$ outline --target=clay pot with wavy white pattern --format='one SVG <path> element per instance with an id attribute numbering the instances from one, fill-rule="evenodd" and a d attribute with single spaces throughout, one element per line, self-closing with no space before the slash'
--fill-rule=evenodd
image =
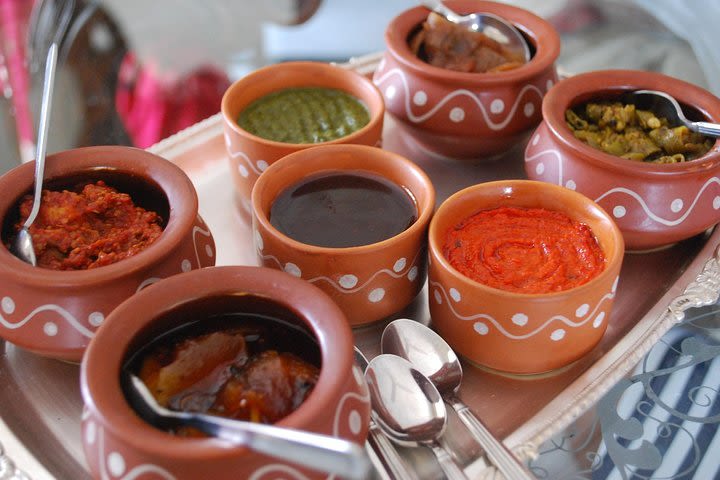
<path id="1" fill-rule="evenodd" d="M 370 412 L 369 395 L 362 372 L 354 363 L 353 340 L 350 328 L 341 310 L 320 289 L 280 271 L 258 267 L 229 266 L 208 268 L 179 275 L 159 282 L 124 302 L 111 314 L 88 348 L 81 367 L 81 390 L 85 406 L 82 423 L 82 440 L 89 468 L 94 478 L 143 478 L 147 475 L 168 480 L 240 479 L 267 480 L 282 478 L 321 480 L 332 476 L 284 461 L 281 452 L 274 458 L 211 437 L 184 437 L 153 427 L 138 416 L 125 398 L 121 385 L 121 368 L 137 351 L 162 334 L 193 321 L 212 321 L 212 316 L 244 313 L 273 317 L 305 331 L 318 343 L 321 364 L 318 379 L 311 393 L 293 412 L 276 422 L 277 426 L 314 432 L 344 438 L 362 445 L 367 435 Z"/>
<path id="2" fill-rule="evenodd" d="M 611 312 L 616 293 L 624 251 L 622 235 L 608 214 L 596 204 L 582 194 L 548 183 L 525 180 L 504 180 L 474 185 L 458 192 L 441 204 L 431 222 L 429 232 L 428 302 L 433 326 L 458 353 L 476 364 L 499 371 L 517 374 L 536 374 L 551 371 L 567 365 L 589 352 L 601 339 L 612 319 Z M 462 222 L 478 212 L 499 207 L 540 208 L 560 213 L 589 227 L 605 257 L 604 269 L 586 283 L 568 289 L 546 293 L 527 293 L 492 287 L 471 279 L 456 269 L 443 252 L 448 234 Z M 537 244 L 531 249 L 526 238 L 519 231 L 514 237 L 499 233 L 495 238 L 498 248 L 483 253 L 490 256 L 526 250 L 526 255 L 547 264 L 555 248 L 552 244 Z M 523 264 L 515 264 L 518 271 L 523 269 Z"/>
<path id="3" fill-rule="evenodd" d="M 230 170 L 240 206 L 249 210 L 251 190 L 256 180 L 265 169 L 280 158 L 294 152 L 315 146 L 350 143 L 374 146 L 380 144 L 385 110 L 382 96 L 369 79 L 355 71 L 321 62 L 284 62 L 265 67 L 251 73 L 232 84 L 224 94 L 221 105 L 225 143 L 230 165 Z M 320 87 L 343 90 L 359 100 L 368 108 L 370 122 L 360 129 L 340 138 L 320 143 L 286 143 L 266 139 L 250 133 L 237 124 L 242 111 L 254 101 L 274 92 L 290 88 L 300 88 Z"/>
<path id="4" fill-rule="evenodd" d="M 280 159 L 261 175 L 252 191 L 253 230 L 256 252 L 262 265 L 283 270 L 318 286 L 340 306 L 353 327 L 380 320 L 404 308 L 416 297 L 424 284 L 426 269 L 427 228 L 435 206 L 435 190 L 428 176 L 414 163 L 399 155 L 379 148 L 360 145 L 328 145 L 300 151 Z M 270 215 L 272 205 L 280 193 L 312 175 L 324 173 L 348 173 L 367 172 L 381 177 L 406 190 L 414 201 L 417 217 L 414 223 L 398 234 L 375 243 L 340 248 L 312 245 L 295 240 L 273 226 Z M 359 228 L 373 228 L 373 225 L 358 225 Z M 357 208 L 361 210 L 365 206 L 358 203 Z"/>
<path id="5" fill-rule="evenodd" d="M 73 187 L 80 182 L 104 180 L 106 184 L 128 194 L 136 205 L 159 213 L 164 225 L 161 235 L 149 246 L 135 255 L 112 264 L 85 270 L 54 270 L 30 265 L 15 257 L 7 247 L 14 236 L 13 226 L 17 222 L 19 201 L 31 191 L 34 183 L 34 162 L 21 165 L 0 177 L 0 218 L 2 222 L 2 241 L 0 247 L 0 336 L 7 341 L 44 356 L 79 362 L 85 349 L 97 330 L 117 305 L 140 290 L 162 278 L 195 269 L 214 265 L 216 256 L 214 240 L 208 228 L 198 214 L 198 198 L 191 181 L 181 169 L 161 157 L 139 149 L 117 146 L 103 146 L 74 149 L 47 155 L 44 186 L 53 190 Z"/>
<path id="6" fill-rule="evenodd" d="M 525 154 L 525 169 L 529 178 L 554 183 L 580 192 L 594 200 L 609 213 L 622 231 L 628 251 L 644 251 L 660 248 L 691 237 L 708 229 L 720 221 L 720 141 L 716 140 L 710 151 L 703 156 L 694 160 L 675 164 L 655 164 L 629 160 L 609 154 L 588 145 L 575 138 L 565 121 L 565 111 L 589 101 L 619 99 L 623 92 L 640 89 L 647 89 L 663 91 L 675 97 L 684 107 L 686 115 L 693 120 L 720 122 L 720 99 L 700 87 L 659 73 L 627 70 L 608 70 L 584 73 L 562 80 L 544 98 L 542 110 L 544 119 L 528 143 Z"/>
<path id="7" fill-rule="evenodd" d="M 513 23 L 526 37 L 533 53 L 531 60 L 518 68 L 502 72 L 484 73 L 471 73 L 459 72 L 433 66 L 418 58 L 412 51 L 408 43 L 410 38 L 428 16 L 428 9 L 419 6 L 405 11 L 392 20 L 385 33 L 386 51 L 372 79 L 383 94 L 387 111 L 397 119 L 402 131 L 424 148 L 447 157 L 471 161 L 480 161 L 494 158 L 527 137 L 529 133 L 541 120 L 541 105 L 543 96 L 558 79 L 555 63 L 560 51 L 560 38 L 550 23 L 526 10 L 509 5 L 480 0 L 448 0 L 445 5 L 459 13 L 486 12 L 498 15 Z"/>

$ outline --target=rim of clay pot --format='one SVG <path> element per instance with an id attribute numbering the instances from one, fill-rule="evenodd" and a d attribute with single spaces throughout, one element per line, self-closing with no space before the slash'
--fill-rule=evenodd
<path id="1" fill-rule="evenodd" d="M 326 417 L 341 393 L 352 367 L 352 334 L 344 315 L 337 305 L 317 287 L 278 270 L 261 267 L 239 266 L 224 266 L 200 269 L 170 277 L 150 286 L 119 305 L 108 317 L 88 346 L 81 365 L 81 392 L 85 404 L 100 416 L 99 421 L 132 448 L 153 455 L 204 460 L 234 456 L 247 450 L 243 447 L 231 448 L 214 438 L 198 438 L 178 437 L 156 428 L 140 418 L 125 399 L 120 382 L 121 367 L 131 353 L 130 349 L 147 335 L 147 327 L 169 312 L 205 298 L 223 296 L 252 295 L 269 301 L 294 314 L 306 326 L 318 342 L 322 364 L 318 381 L 311 394 L 299 408 L 274 425 L 291 428 L 312 430 L 313 422 Z"/>
<path id="2" fill-rule="evenodd" d="M 346 255 L 350 256 L 380 250 L 406 237 L 416 233 L 427 225 L 434 211 L 435 199 L 435 192 L 433 184 L 425 172 L 413 162 L 398 154 L 375 147 L 360 145 L 342 144 L 340 145 L 323 145 L 295 152 L 284 157 L 275 162 L 259 177 L 254 186 L 251 197 L 254 216 L 269 234 L 297 251 L 319 254 Z M 323 172 L 364 171 L 376 172 L 368 166 L 368 161 L 387 164 L 391 162 L 397 165 L 402 172 L 404 178 L 413 178 L 420 184 L 423 191 L 421 196 L 417 190 L 413 191 L 408 184 L 398 185 L 409 191 L 417 208 L 418 218 L 411 226 L 396 235 L 375 243 L 350 247 L 326 247 L 307 244 L 293 239 L 276 229 L 271 223 L 269 217 L 269 210 L 277 195 L 265 199 L 265 191 L 269 182 L 282 171 L 293 170 L 278 192 L 295 185 L 309 175 Z M 337 155 L 352 155 L 353 168 L 338 168 L 333 163 Z M 309 159 L 321 157 L 323 166 L 321 170 L 311 170 L 304 167 Z M 396 181 L 388 179 L 397 185 Z"/>
<path id="3" fill-rule="evenodd" d="M 530 61 L 520 67 L 502 72 L 476 73 L 458 72 L 433 66 L 419 59 L 411 50 L 408 42 L 410 33 L 426 19 L 429 13 L 427 8 L 420 6 L 406 10 L 392 20 L 385 32 L 385 44 L 392 57 L 409 70 L 420 76 L 428 77 L 447 84 L 473 85 L 478 87 L 500 85 L 531 78 L 548 68 L 556 61 L 560 52 L 560 37 L 550 23 L 529 11 L 513 6 L 487 1 L 465 0 L 451 0 L 446 2 L 447 6 L 460 13 L 485 12 L 496 14 L 513 23 L 524 35 L 535 51 Z"/>
<path id="4" fill-rule="evenodd" d="M 342 143 L 352 143 L 372 130 L 377 128 L 378 124 L 382 122 L 385 110 L 382 94 L 370 79 L 352 70 L 326 63 L 309 61 L 295 61 L 293 62 L 284 62 L 266 66 L 256 70 L 233 83 L 224 93 L 221 103 L 221 112 L 225 122 L 234 132 L 252 142 L 276 148 L 304 149 L 320 145 L 330 145 Z M 361 128 L 345 136 L 329 141 L 317 143 L 290 143 L 271 140 L 252 134 L 239 126 L 237 115 L 248 105 L 254 101 L 270 93 L 288 88 L 315 86 L 340 89 L 346 91 L 350 85 L 354 85 L 363 92 L 362 96 L 349 92 L 366 105 L 370 116 L 369 122 Z M 249 87 L 258 84 L 279 84 L 276 88 L 247 102 L 239 110 L 234 107 L 233 100 L 238 94 Z M 296 84 L 288 84 L 283 80 L 294 72 L 311 72 L 317 79 L 315 84 L 300 83 Z M 337 80 L 332 82 L 325 80 L 331 78 Z"/>
<path id="5" fill-rule="evenodd" d="M 73 289 L 111 282 L 157 263 L 172 253 L 192 229 L 198 210 L 197 194 L 189 178 L 180 168 L 161 157 L 137 148 L 120 146 L 98 146 L 73 149 L 48 155 L 46 161 L 45 182 L 78 175 L 90 179 L 93 171 L 108 171 L 114 174 L 126 174 L 138 177 L 149 185 L 158 188 L 166 198 L 169 205 L 169 217 L 160 237 L 145 249 L 130 257 L 109 265 L 91 269 L 62 271 L 32 266 L 15 257 L 4 244 L 0 246 L 0 267 L 4 279 L 30 286 L 49 286 Z M 4 222 L 5 218 L 25 194 L 32 190 L 34 179 L 34 161 L 17 167 L 0 177 L 0 190 L 4 191 L 0 199 L 0 221 Z"/>
<path id="6" fill-rule="evenodd" d="M 598 284 L 605 281 L 609 274 L 619 268 L 624 256 L 624 239 L 618 227 L 604 209 L 587 197 L 579 193 L 557 185 L 533 180 L 500 180 L 473 185 L 457 192 L 440 205 L 430 224 L 429 231 L 429 248 L 434 257 L 433 261 L 442 265 L 442 269 L 450 273 L 457 281 L 476 289 L 483 290 L 496 296 L 505 297 L 510 301 L 515 298 L 546 300 L 556 300 L 588 290 L 595 290 Z M 586 218 L 599 218 L 611 228 L 602 234 L 615 246 L 612 256 L 603 248 L 607 260 L 603 271 L 586 283 L 566 290 L 544 293 L 527 293 L 510 291 L 492 287 L 474 280 L 456 270 L 442 252 L 442 246 L 444 231 L 439 231 L 439 223 L 445 213 L 466 202 L 465 198 L 479 191 L 494 191 L 513 190 L 517 188 L 538 190 L 537 197 L 554 196 L 565 199 L 564 204 L 585 205 L 584 214 Z M 483 209 L 479 208 L 464 217 L 464 219 Z M 594 236 L 599 239 L 599 232 L 593 231 Z M 567 211 L 557 210 L 566 215 Z"/>
<path id="7" fill-rule="evenodd" d="M 685 174 L 695 174 L 700 170 L 713 169 L 720 163 L 720 138 L 716 140 L 711 150 L 702 157 L 686 162 L 670 164 L 658 164 L 634 161 L 615 156 L 594 148 L 575 138 L 565 122 L 565 110 L 588 101 L 617 96 L 625 92 L 641 89 L 648 89 L 666 92 L 676 98 L 680 103 L 695 109 L 709 121 L 720 122 L 720 99 L 702 88 L 679 79 L 655 72 L 632 70 L 600 70 L 580 74 L 564 79 L 551 88 L 544 98 L 542 104 L 543 119 L 553 134 L 562 144 L 579 158 L 626 174 L 631 173 L 644 176 L 657 176 Z"/>

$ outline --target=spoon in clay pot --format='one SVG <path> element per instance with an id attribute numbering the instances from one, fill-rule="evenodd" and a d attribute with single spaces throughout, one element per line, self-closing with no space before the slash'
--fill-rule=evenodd
<path id="1" fill-rule="evenodd" d="M 37 266 L 37 261 L 31 235 L 29 229 L 39 213 L 42 192 L 49 121 L 52 102 L 52 96 L 57 59 L 57 44 L 53 42 L 48 52 L 44 80 L 38 141 L 36 149 L 34 189 L 34 197 L 31 212 L 19 231 L 15 239 L 11 249 L 14 255 L 33 266 Z"/>
<path id="2" fill-rule="evenodd" d="M 193 427 L 207 434 L 270 456 L 276 457 L 314 469 L 352 480 L 363 480 L 368 479 L 372 469 L 372 465 L 364 449 L 352 442 L 329 436 L 276 426 L 230 419 L 206 414 L 170 410 L 159 405 L 143 381 L 131 372 L 124 371 L 124 390 L 131 405 L 140 417 L 152 425 L 162 429 L 169 429 L 185 426 Z"/>
<path id="3" fill-rule="evenodd" d="M 684 125 L 691 131 L 716 138 L 720 138 L 720 124 L 700 121 L 695 123 L 686 118 L 679 104 L 674 97 L 663 92 L 652 90 L 638 90 L 624 94 L 623 98 L 626 102 L 635 104 L 637 108 L 651 111 L 658 117 L 665 117 L 670 125 Z"/>
<path id="4" fill-rule="evenodd" d="M 527 42 L 518 29 L 513 25 L 504 19 L 496 15 L 490 13 L 484 12 L 473 13 L 468 15 L 461 15 L 448 8 L 441 0 L 422 0 L 421 4 L 427 8 L 439 14 L 451 22 L 466 27 L 469 31 L 479 32 L 494 40 L 510 51 L 516 53 L 527 62 L 530 60 L 531 54 Z"/>
<path id="5" fill-rule="evenodd" d="M 508 480 L 529 480 L 535 478 L 505 446 L 502 442 L 495 438 L 483 424 L 457 396 L 462 379 L 462 368 L 457 356 L 444 339 L 431 329 L 416 321 L 408 319 L 397 319 L 388 324 L 383 332 L 381 340 L 381 349 L 384 354 L 393 354 L 406 359 L 433 383 L 442 394 L 445 401 L 452 406 L 463 423 L 486 453 L 489 459 Z"/>
<path id="6" fill-rule="evenodd" d="M 408 446 L 425 445 L 431 448 L 448 480 L 467 480 L 467 477 L 445 449 L 440 445 L 439 440 L 444 433 L 447 423 L 447 414 L 444 403 L 437 389 L 430 380 L 403 358 L 393 355 L 382 354 L 370 360 L 365 375 L 369 389 L 375 417 L 378 424 L 387 435 L 398 444 Z"/>

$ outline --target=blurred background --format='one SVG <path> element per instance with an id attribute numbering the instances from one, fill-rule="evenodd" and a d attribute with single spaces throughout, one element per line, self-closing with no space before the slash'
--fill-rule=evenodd
<path id="1" fill-rule="evenodd" d="M 337 62 L 383 50 L 385 27 L 396 14 L 417 4 L 410 0 L 205 0 L 0 0 L 0 173 L 34 157 L 34 144 L 46 51 L 54 37 L 61 43 L 48 152 L 85 145 L 118 144 L 146 147 L 219 111 L 221 95 L 231 82 L 254 69 L 270 63 L 303 59 Z M 687 0 L 516 0 L 505 2 L 526 8 L 550 20 L 562 35 L 562 50 L 558 66 L 570 73 L 606 68 L 627 68 L 659 71 L 697 84 L 720 95 L 720 53 L 712 47 L 719 38 L 710 20 L 720 18 L 720 2 L 694 2 Z"/>

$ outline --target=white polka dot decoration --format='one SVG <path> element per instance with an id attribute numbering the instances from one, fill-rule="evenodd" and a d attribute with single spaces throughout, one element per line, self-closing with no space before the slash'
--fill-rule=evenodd
<path id="1" fill-rule="evenodd" d="M 613 208 L 612 212 L 614 217 L 617 218 L 623 218 L 626 214 L 627 212 L 625 207 L 620 205 L 618 205 Z"/>
<path id="2" fill-rule="evenodd" d="M 424 106 L 427 102 L 428 98 L 426 92 L 425 92 L 421 90 L 415 93 L 413 97 L 413 103 L 418 106 Z"/>
<path id="3" fill-rule="evenodd" d="M 385 91 L 385 95 L 387 99 L 391 99 L 390 100 L 394 98 L 397 92 L 396 87 L 393 85 L 389 85 Z"/>
<path id="4" fill-rule="evenodd" d="M 357 435 L 360 433 L 362 426 L 362 420 L 361 416 L 358 411 L 352 410 L 349 415 L 348 420 L 349 428 L 353 435 Z"/>
<path id="5" fill-rule="evenodd" d="M 455 107 L 450 111 L 449 116 L 450 120 L 456 123 L 462 122 L 465 118 L 465 112 L 462 108 L 458 107 Z"/>
<path id="6" fill-rule="evenodd" d="M 713 209 L 717 210 L 720 209 L 720 196 L 715 196 L 712 203 L 713 206 Z"/>
<path id="7" fill-rule="evenodd" d="M 107 466 L 109 471 L 112 476 L 119 477 L 125 473 L 126 467 L 125 459 L 123 457 L 119 452 L 111 452 L 107 458 Z"/>
<path id="8" fill-rule="evenodd" d="M 504 102 L 500 99 L 495 99 L 491 102 L 490 107 L 490 111 L 494 114 L 498 114 L 503 112 L 505 108 Z"/>
<path id="9" fill-rule="evenodd" d="M 526 117 L 531 117 L 534 113 L 535 112 L 535 108 L 534 104 L 530 103 L 526 103 L 523 108 L 523 112 Z"/>
<path id="10" fill-rule="evenodd" d="M 377 303 L 381 301 L 382 301 L 385 296 L 386 291 L 382 288 L 375 288 L 370 292 L 368 296 L 368 300 L 373 303 Z"/>
<path id="11" fill-rule="evenodd" d="M 681 211 L 684 205 L 682 199 L 679 198 L 675 199 L 671 202 L 670 208 L 673 213 L 677 213 Z"/>
<path id="12" fill-rule="evenodd" d="M 0 308 L 2 309 L 3 313 L 10 315 L 11 314 L 15 311 L 15 305 L 14 300 L 10 297 L 7 296 L 2 298 L 2 300 L 0 300 Z"/>

